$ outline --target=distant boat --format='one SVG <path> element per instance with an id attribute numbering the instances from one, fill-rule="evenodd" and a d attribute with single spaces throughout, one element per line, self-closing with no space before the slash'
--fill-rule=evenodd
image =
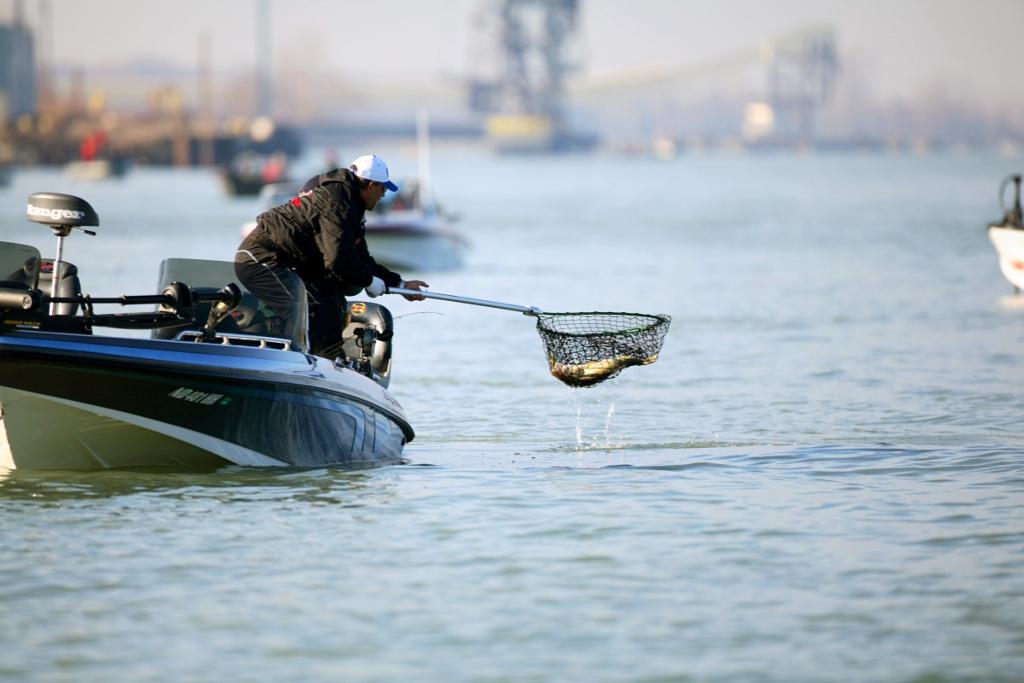
<path id="1" fill-rule="evenodd" d="M 1021 174 L 1006 176 L 1000 187 L 1000 200 L 1005 215 L 999 224 L 989 224 L 988 235 L 997 252 L 1002 273 L 1013 286 L 1018 294 L 1024 289 L 1024 213 L 1021 202 Z M 1012 181 L 1015 186 L 1015 197 L 1013 206 L 1008 208 L 1002 203 L 1006 187 Z"/>
<path id="2" fill-rule="evenodd" d="M 450 224 L 440 213 L 412 209 L 408 210 L 391 210 L 379 216 L 368 216 L 366 223 L 366 237 L 368 247 L 375 260 L 394 270 L 403 271 L 446 271 L 458 269 L 464 265 L 469 243 L 467 239 L 451 228 Z"/>
<path id="3" fill-rule="evenodd" d="M 128 161 L 122 158 L 110 158 L 108 159 L 76 160 L 65 164 L 65 172 L 72 179 L 78 181 L 98 181 L 123 177 L 128 171 Z"/>
<path id="4" fill-rule="evenodd" d="M 267 183 L 262 185 L 257 192 L 260 199 L 261 212 L 277 206 L 286 202 L 297 195 L 300 188 L 295 183 L 289 182 L 282 182 L 278 183 Z M 241 237 L 245 237 L 255 228 L 257 224 L 256 220 L 251 220 L 243 224 L 240 230 Z"/>
<path id="5" fill-rule="evenodd" d="M 233 196 L 253 196 L 259 194 L 266 183 L 261 177 L 241 174 L 229 168 L 221 167 L 218 171 L 222 184 L 226 193 Z"/>
<path id="6" fill-rule="evenodd" d="M 424 204 L 420 199 L 420 184 L 413 180 L 400 184 L 401 190 L 391 200 L 381 204 L 366 216 L 366 237 L 368 247 L 375 260 L 397 271 L 447 271 L 459 269 L 464 265 L 470 242 L 452 227 L 452 218 L 441 211 L 435 202 Z"/>
<path id="7" fill-rule="evenodd" d="M 368 249 L 375 260 L 390 269 L 402 272 L 417 271 L 433 272 L 454 270 L 463 266 L 470 241 L 450 227 L 451 219 L 435 209 L 428 211 L 423 209 L 415 198 L 418 193 L 418 184 L 414 181 L 401 184 L 402 190 L 395 198 L 367 213 L 365 228 Z M 286 202 L 297 195 L 299 188 L 291 183 L 265 184 L 259 192 L 264 211 Z M 243 238 L 257 226 L 253 219 L 242 226 L 240 232 Z"/>
<path id="8" fill-rule="evenodd" d="M 367 246 L 374 259 L 387 268 L 401 272 L 431 272 L 455 270 L 463 267 L 470 241 L 451 227 L 455 218 L 442 211 L 433 198 L 429 183 L 429 150 L 425 139 L 426 127 L 425 119 L 421 116 L 420 131 L 420 179 L 400 183 L 400 192 L 388 194 L 374 210 L 367 213 L 365 223 Z M 272 183 L 260 188 L 261 205 L 266 210 L 288 201 L 299 192 L 299 185 L 292 183 Z M 243 237 L 256 227 L 256 220 L 243 224 L 241 231 Z"/>
<path id="9" fill-rule="evenodd" d="M 252 196 L 260 194 L 265 185 L 287 183 L 287 157 L 279 153 L 273 154 L 268 157 L 252 152 L 248 152 L 240 155 L 234 159 L 230 165 L 219 167 L 218 171 L 223 187 L 228 194 L 234 196 Z"/>
<path id="10" fill-rule="evenodd" d="M 420 109 L 417 116 L 417 137 L 419 176 L 417 180 L 400 183 L 400 191 L 386 196 L 379 206 L 367 215 L 366 224 L 367 244 L 374 259 L 395 271 L 446 271 L 462 268 L 470 242 L 451 226 L 455 218 L 441 210 L 432 192 L 430 166 L 429 128 L 426 111 Z"/>
<path id="11" fill-rule="evenodd" d="M 109 145 L 108 132 L 100 127 L 85 135 L 79 146 L 79 158 L 66 164 L 65 171 L 70 178 L 77 181 L 100 181 L 124 176 L 128 169 L 128 161 L 112 150 Z"/>

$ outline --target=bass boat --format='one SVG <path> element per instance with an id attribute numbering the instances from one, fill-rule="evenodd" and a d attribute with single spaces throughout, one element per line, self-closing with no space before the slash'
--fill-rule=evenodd
<path id="1" fill-rule="evenodd" d="M 58 239 L 55 259 L 43 259 L 34 246 L 0 241 L 0 468 L 95 469 L 122 467 L 202 467 L 226 465 L 366 468 L 401 462 L 403 446 L 415 436 L 398 402 L 389 394 L 393 319 L 385 307 L 366 302 L 351 302 L 337 359 L 311 356 L 274 332 L 279 321 L 250 293 L 235 284 L 232 263 L 195 259 L 166 259 L 161 263 L 157 295 L 83 296 L 77 267 L 62 258 L 64 240 L 74 229 L 93 235 L 99 219 L 87 201 L 66 194 L 38 193 L 28 197 L 28 219 L 50 227 Z M 150 330 L 149 338 L 96 334 L 98 328 Z M 140 312 L 96 313 L 98 305 L 148 306 Z"/>
<path id="2" fill-rule="evenodd" d="M 1014 287 L 1017 294 L 1024 288 L 1024 214 L 1021 203 L 1021 175 L 1011 175 L 1004 179 L 999 193 L 1004 215 L 1002 221 L 988 225 L 988 235 L 998 255 L 1000 268 L 1003 274 Z M 1006 188 L 1011 181 L 1015 184 L 1015 198 L 1011 207 L 1003 203 Z"/>

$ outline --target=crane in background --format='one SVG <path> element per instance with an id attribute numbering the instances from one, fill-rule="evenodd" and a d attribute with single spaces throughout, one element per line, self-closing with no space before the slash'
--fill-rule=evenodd
<path id="1" fill-rule="evenodd" d="M 558 151 L 591 147 L 596 141 L 595 137 L 572 130 L 568 122 L 566 107 L 566 80 L 575 68 L 567 57 L 568 46 L 578 26 L 579 0 L 499 0 L 486 6 L 497 25 L 493 33 L 498 49 L 498 68 L 495 77 L 469 79 L 468 98 L 471 111 L 485 115 L 485 129 L 489 140 L 498 151 L 530 152 Z"/>
<path id="2" fill-rule="evenodd" d="M 748 142 L 792 146 L 814 145 L 818 110 L 829 100 L 838 76 L 839 63 L 833 30 L 827 26 L 808 26 L 702 62 L 623 73 L 601 79 L 581 79 L 569 54 L 579 28 L 580 0 L 490 0 L 482 5 L 479 35 L 490 42 L 498 65 L 491 76 L 470 78 L 466 84 L 470 111 L 484 115 L 484 126 L 488 139 L 498 151 L 558 151 L 585 148 L 596 143 L 596 137 L 571 128 L 569 109 L 585 110 L 589 101 L 623 99 L 640 91 L 640 102 L 674 96 L 698 80 L 755 67 L 763 83 L 761 95 L 744 107 L 741 136 Z M 650 112 L 635 104 L 629 115 L 650 117 Z M 685 128 L 686 121 L 676 121 L 677 128 Z"/>
<path id="3" fill-rule="evenodd" d="M 817 109 L 827 102 L 834 89 L 839 70 L 839 64 L 833 31 L 827 27 L 814 27 L 775 40 L 768 64 L 769 84 L 769 100 L 773 124 L 771 133 L 781 142 L 809 145 L 815 141 Z"/>

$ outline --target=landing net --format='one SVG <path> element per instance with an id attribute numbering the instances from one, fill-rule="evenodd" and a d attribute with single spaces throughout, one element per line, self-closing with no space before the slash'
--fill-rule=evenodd
<path id="1" fill-rule="evenodd" d="M 671 320 L 670 316 L 611 312 L 586 312 L 582 313 L 543 313 L 538 315 L 537 329 L 543 341 L 552 375 L 569 386 L 578 387 L 592 386 L 616 376 L 627 367 L 656 362 Z"/>

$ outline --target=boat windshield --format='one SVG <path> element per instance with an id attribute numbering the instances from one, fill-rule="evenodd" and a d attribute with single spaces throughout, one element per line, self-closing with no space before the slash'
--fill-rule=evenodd
<path id="1" fill-rule="evenodd" d="M 233 262 L 200 259 L 173 258 L 162 261 L 157 290 L 161 291 L 172 282 L 180 282 L 194 290 L 209 291 L 219 290 L 232 281 L 242 290 L 243 296 L 238 306 L 216 328 L 221 333 L 249 335 L 260 337 L 284 337 L 283 321 L 238 282 Z M 208 304 L 196 307 L 195 322 L 180 326 L 153 330 L 153 337 L 174 338 L 184 330 L 201 329 L 210 308 Z"/>
<path id="2" fill-rule="evenodd" d="M 181 282 L 193 288 L 213 288 L 220 289 L 228 283 L 237 281 L 234 271 L 233 263 L 225 261 L 181 258 L 172 258 L 162 261 L 157 289 L 159 291 L 173 282 Z"/>
<path id="3" fill-rule="evenodd" d="M 0 242 L 0 286 L 21 288 L 26 287 L 33 289 L 37 287 L 40 264 L 40 252 L 34 247 L 18 243 Z"/>

